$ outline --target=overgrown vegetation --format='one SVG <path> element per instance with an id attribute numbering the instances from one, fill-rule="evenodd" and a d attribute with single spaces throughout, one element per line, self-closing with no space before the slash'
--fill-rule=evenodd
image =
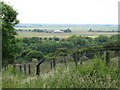
<path id="1" fill-rule="evenodd" d="M 73 66 L 68 66 L 67 68 L 59 66 L 54 70 L 50 72 L 45 74 L 41 74 L 40 76 L 32 75 L 27 75 L 21 74 L 18 72 L 15 74 L 13 74 L 13 70 L 11 67 L 7 72 L 3 72 L 3 88 L 38 88 L 118 88 L 118 78 L 119 76 L 117 59 L 114 61 L 110 61 L 112 62 L 108 65 L 110 66 L 106 66 L 106 62 L 101 60 L 100 58 L 97 58 L 90 60 L 91 64 L 85 63 L 87 64 L 79 65 L 77 69 Z"/>

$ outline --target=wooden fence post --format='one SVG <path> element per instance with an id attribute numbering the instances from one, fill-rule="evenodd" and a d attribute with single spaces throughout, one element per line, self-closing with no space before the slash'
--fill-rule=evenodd
<path id="1" fill-rule="evenodd" d="M 76 67 L 77 67 L 77 57 L 75 52 L 73 55 Z"/>
<path id="2" fill-rule="evenodd" d="M 52 70 L 52 61 L 50 62 L 51 68 Z"/>
<path id="3" fill-rule="evenodd" d="M 20 72 L 22 72 L 22 67 L 20 62 L 19 65 L 20 63 L 19 69 L 20 67 Z"/>
<path id="4" fill-rule="evenodd" d="M 83 63 L 81 60 L 80 64 L 82 65 Z"/>
<path id="5" fill-rule="evenodd" d="M 5 72 L 7 69 L 8 71 L 8 66 L 6 64 L 4 67 Z"/>
<path id="6" fill-rule="evenodd" d="M 4 70 L 6 71 L 6 66 L 4 66 Z"/>
<path id="7" fill-rule="evenodd" d="M 64 58 L 65 66 L 67 68 L 66 58 Z"/>
<path id="8" fill-rule="evenodd" d="M 55 58 L 53 58 L 53 66 L 55 70 L 56 65 Z"/>
<path id="9" fill-rule="evenodd" d="M 31 73 L 31 67 L 29 62 L 28 69 L 30 75 Z"/>
<path id="10" fill-rule="evenodd" d="M 26 65 L 24 63 L 24 72 L 26 75 Z"/>
<path id="11" fill-rule="evenodd" d="M 80 53 L 78 51 L 76 57 L 77 55 L 77 61 L 81 60 L 80 59 Z"/>
<path id="12" fill-rule="evenodd" d="M 82 54 L 80 59 L 83 59 L 82 58 L 84 59 L 84 56 L 87 56 L 84 54 L 86 54 L 85 52 L 83 55 Z M 83 61 L 81 60 L 80 63 L 82 66 L 83 62 Z"/>
<path id="13" fill-rule="evenodd" d="M 36 75 L 39 75 L 40 73 L 40 64 L 42 64 L 42 62 L 46 59 L 44 59 L 38 63 L 36 69 Z"/>
<path id="14" fill-rule="evenodd" d="M 106 64 L 110 63 L 109 62 L 109 52 L 110 51 L 106 50 Z"/>
<path id="15" fill-rule="evenodd" d="M 13 68 L 16 69 L 16 65 L 14 63 Z"/>
<path id="16" fill-rule="evenodd" d="M 39 75 L 40 71 L 39 65 L 37 65 L 37 68 L 36 75 Z"/>

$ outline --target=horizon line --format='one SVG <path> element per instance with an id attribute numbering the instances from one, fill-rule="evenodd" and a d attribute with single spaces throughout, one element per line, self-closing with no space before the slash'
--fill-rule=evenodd
<path id="1" fill-rule="evenodd" d="M 21 24 L 75 24 L 75 23 L 18 23 Z M 90 25 L 120 25 L 118 24 L 88 24 Z M 79 23 L 76 23 L 77 24 L 81 25 Z M 83 25 L 85 25 L 85 24 L 81 24 Z M 87 24 L 86 24 L 86 25 L 87 25 Z"/>

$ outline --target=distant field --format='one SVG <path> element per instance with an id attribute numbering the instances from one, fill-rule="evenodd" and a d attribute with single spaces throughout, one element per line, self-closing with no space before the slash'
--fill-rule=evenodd
<path id="1" fill-rule="evenodd" d="M 25 31 L 25 29 L 29 30 L 30 29 L 30 30 L 37 29 L 43 29 L 52 30 L 56 30 L 67 29 L 68 28 L 72 30 L 72 32 L 70 33 L 44 33 L 36 32 L 22 31 L 17 31 L 18 35 L 16 37 L 20 38 L 27 37 L 56 37 L 63 38 L 67 38 L 73 35 L 80 35 L 94 37 L 101 35 L 105 35 L 110 36 L 115 34 L 119 34 L 116 32 L 88 32 L 90 29 L 95 30 L 106 30 L 104 31 L 109 30 L 117 30 L 117 27 L 112 27 L 98 26 L 90 27 L 89 25 L 88 27 L 86 26 L 82 27 L 69 27 L 71 28 L 67 27 L 62 28 L 64 27 L 53 27 L 41 28 L 15 28 L 18 29 L 24 29 Z"/>
<path id="2" fill-rule="evenodd" d="M 46 33 L 32 32 L 26 32 L 28 31 L 24 32 L 19 32 L 21 31 L 17 32 L 19 34 L 15 37 L 21 38 L 28 37 L 56 37 L 63 38 L 67 38 L 73 35 L 80 35 L 92 37 L 96 37 L 100 35 L 104 35 L 111 36 L 109 35 L 119 34 L 117 33 L 106 33 L 92 32 L 85 32 L 71 33 Z"/>

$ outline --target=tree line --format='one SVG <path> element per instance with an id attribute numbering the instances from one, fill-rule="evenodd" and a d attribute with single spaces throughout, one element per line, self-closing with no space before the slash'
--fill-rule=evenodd
<path id="1" fill-rule="evenodd" d="M 68 28 L 69 29 L 62 30 L 58 30 L 56 31 L 60 31 L 58 32 L 55 31 L 57 30 L 52 30 L 40 29 L 32 29 L 34 30 L 26 29 L 16 29 L 16 31 L 24 31 L 35 32 L 48 33 L 60 33 L 60 32 L 63 33 L 61 32 L 66 33 L 71 33 L 72 31 Z"/>
<path id="2" fill-rule="evenodd" d="M 63 40 L 59 38 L 59 40 L 49 40 L 48 38 L 46 39 L 42 39 L 38 37 L 26 38 L 19 39 L 19 43 L 16 44 L 17 48 L 18 46 L 16 53 L 17 51 L 15 58 L 15 60 L 22 60 L 26 62 L 28 62 L 32 60 L 34 58 L 38 59 L 39 60 L 43 58 L 51 58 L 55 56 L 55 55 L 64 56 L 67 54 L 71 54 L 73 52 L 77 49 L 83 50 L 85 48 L 91 48 L 92 50 L 92 47 L 103 47 L 105 44 L 110 43 L 117 43 L 119 38 L 118 35 L 114 35 L 109 37 L 107 36 L 102 36 L 102 35 L 95 38 L 93 38 L 82 36 L 74 36 L 76 35 L 72 36 L 68 38 Z M 93 57 L 92 53 L 90 53 L 89 57 Z M 88 51 L 90 51 L 89 49 Z"/>

